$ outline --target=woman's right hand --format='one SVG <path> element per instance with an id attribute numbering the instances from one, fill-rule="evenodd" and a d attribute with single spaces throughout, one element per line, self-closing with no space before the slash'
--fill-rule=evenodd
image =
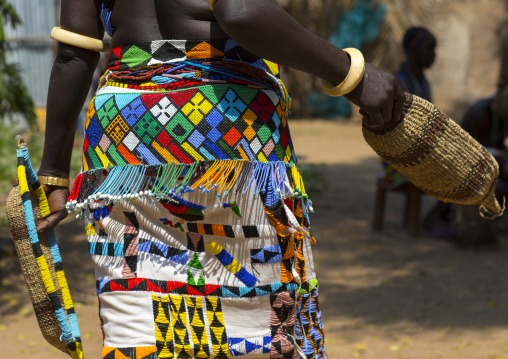
<path id="1" fill-rule="evenodd" d="M 364 78 L 354 90 L 344 97 L 360 108 L 360 113 L 363 117 L 363 123 L 370 127 L 378 127 L 390 121 L 397 121 L 402 114 L 402 109 L 406 96 L 402 88 L 394 76 L 366 62 Z"/>
<path id="2" fill-rule="evenodd" d="M 66 218 L 68 214 L 65 205 L 70 193 L 69 188 L 65 187 L 51 186 L 46 185 L 42 185 L 47 197 L 50 210 L 50 215 L 44 220 L 39 223 L 36 228 L 37 232 L 41 232 L 53 228 L 64 219 Z"/>

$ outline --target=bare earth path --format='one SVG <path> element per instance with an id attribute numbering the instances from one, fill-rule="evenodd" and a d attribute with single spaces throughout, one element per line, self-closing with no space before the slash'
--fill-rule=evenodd
<path id="1" fill-rule="evenodd" d="M 319 121 L 293 121 L 292 126 L 293 137 L 301 163 L 321 163 L 320 171 L 327 178 L 328 188 L 320 193 L 311 195 L 316 213 L 311 217 L 314 235 L 318 241 L 314 253 L 320 283 L 321 307 L 325 324 L 327 352 L 330 358 L 402 359 L 508 359 L 508 287 L 505 283 L 508 271 L 506 246 L 499 252 L 482 253 L 458 251 L 448 243 L 424 237 L 417 239 L 410 238 L 401 229 L 402 200 L 395 195 L 389 196 L 387 226 L 383 234 L 374 234 L 370 228 L 375 176 L 380 170 L 378 159 L 363 141 L 359 124 Z M 31 358 L 66 358 L 44 343 L 26 298 L 26 290 L 18 283 L 21 279 L 13 258 L 2 258 L 0 262 L 0 359 Z M 74 299 L 78 302 L 77 309 L 87 358 L 100 358 L 101 333 L 98 322 L 92 269 L 80 223 L 76 221 L 69 221 L 59 228 L 59 237 Z M 0 242 L 7 239 L 4 229 L 0 234 Z M 427 198 L 424 205 L 428 208 L 433 202 Z"/>

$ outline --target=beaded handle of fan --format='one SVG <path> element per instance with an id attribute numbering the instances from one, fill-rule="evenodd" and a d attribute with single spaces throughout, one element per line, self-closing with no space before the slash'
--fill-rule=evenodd
<path id="1" fill-rule="evenodd" d="M 61 256 L 53 229 L 46 230 L 44 234 L 49 245 L 50 255 L 46 256 L 40 242 L 35 223 L 34 208 L 37 207 L 43 219 L 51 214 L 46 195 L 37 177 L 29 159 L 28 150 L 22 138 L 18 137 L 18 147 L 17 152 L 18 164 L 17 175 L 18 173 L 19 192 L 23 209 L 27 233 L 33 252 L 33 257 L 40 275 L 39 279 L 42 283 L 61 331 L 60 339 L 65 343 L 67 352 L 73 359 L 83 359 L 84 357 L 77 319 L 66 278 L 63 269 Z M 31 203 L 33 195 L 38 203 Z"/>
<path id="2" fill-rule="evenodd" d="M 491 219 L 501 216 L 504 211 L 495 196 L 495 187 L 499 174 L 499 165 L 491 154 L 456 123 L 431 103 L 414 95 L 406 94 L 402 117 L 397 121 L 393 121 L 376 128 L 363 125 L 363 134 L 366 141 L 377 153 L 382 158 L 416 186 L 428 194 L 444 202 L 466 205 L 478 205 L 482 217 Z"/>

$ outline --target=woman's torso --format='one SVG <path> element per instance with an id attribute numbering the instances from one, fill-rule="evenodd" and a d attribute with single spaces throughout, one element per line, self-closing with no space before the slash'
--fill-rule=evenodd
<path id="1" fill-rule="evenodd" d="M 114 30 L 112 41 L 112 47 L 129 44 L 165 39 L 189 39 L 212 40 L 229 38 L 215 20 L 206 0 L 121 0 L 117 0 L 114 5 L 111 18 L 111 23 Z"/>

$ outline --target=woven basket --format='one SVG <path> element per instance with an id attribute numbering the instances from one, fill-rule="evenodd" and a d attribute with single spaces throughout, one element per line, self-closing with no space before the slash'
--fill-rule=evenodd
<path id="1" fill-rule="evenodd" d="M 497 201 L 494 193 L 499 173 L 498 164 L 491 154 L 457 124 L 429 102 L 411 94 L 407 94 L 400 121 L 387 123 L 377 128 L 363 127 L 363 134 L 366 141 L 377 153 L 382 158 L 391 165 L 416 186 L 428 194 L 444 202 L 466 205 L 479 205 L 481 215 L 485 218 L 495 218 L 501 216 L 504 210 Z"/>
<path id="2" fill-rule="evenodd" d="M 68 346 L 60 339 L 62 332 L 47 294 L 36 260 L 29 237 L 18 185 L 14 185 L 8 196 L 6 210 L 12 236 L 31 299 L 38 323 L 41 331 L 45 339 L 54 347 L 66 353 L 68 352 Z M 44 255 L 49 263 L 53 261 L 45 234 L 40 234 L 39 238 Z M 41 219 L 41 217 L 37 201 L 31 190 L 30 196 L 32 200 L 34 217 L 37 224 Z M 50 267 L 51 274 L 56 284 L 56 276 L 53 267 Z"/>

